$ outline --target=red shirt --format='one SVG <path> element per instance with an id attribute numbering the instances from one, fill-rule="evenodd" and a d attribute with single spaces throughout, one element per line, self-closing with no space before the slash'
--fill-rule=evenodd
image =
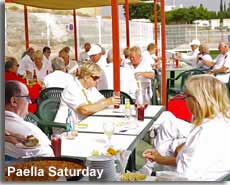
<path id="1" fill-rule="evenodd" d="M 8 71 L 10 72 L 5 72 L 5 80 L 14 80 L 19 81 L 26 85 L 28 89 L 29 93 L 29 95 L 32 101 L 37 99 L 39 96 L 41 90 L 41 86 L 37 83 L 31 87 L 27 86 L 26 80 L 17 75 L 16 73 L 12 72 Z M 35 113 L 37 109 L 37 105 L 34 103 L 30 104 L 29 105 L 29 111 Z"/>

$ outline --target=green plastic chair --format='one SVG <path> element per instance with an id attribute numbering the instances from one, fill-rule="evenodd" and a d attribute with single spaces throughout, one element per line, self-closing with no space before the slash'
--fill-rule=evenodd
<path id="1" fill-rule="evenodd" d="M 167 78 L 167 101 L 169 97 L 169 95 L 175 96 L 174 95 L 181 93 L 184 89 L 184 85 L 187 78 L 193 75 L 204 74 L 205 74 L 205 72 L 201 70 L 197 69 L 190 69 L 192 70 L 188 70 L 181 73 L 174 78 Z M 174 81 L 174 82 L 178 80 L 178 81 L 181 80 L 180 83 L 179 87 L 175 87 L 171 85 L 171 82 Z"/>
<path id="2" fill-rule="evenodd" d="M 56 114 L 59 108 L 60 102 L 61 101 L 57 99 L 52 97 L 53 98 L 49 98 L 41 102 L 42 103 L 38 106 L 38 110 L 37 113 L 38 117 L 42 120 L 49 121 L 54 121 Z"/>
<path id="3" fill-rule="evenodd" d="M 120 91 L 121 104 L 125 104 L 125 100 L 126 98 L 130 100 L 130 104 L 134 104 L 134 101 L 133 100 L 127 93 Z M 114 90 L 108 89 L 102 89 L 104 90 L 99 90 L 100 93 L 107 98 L 114 96 L 113 95 Z"/>
<path id="4" fill-rule="evenodd" d="M 42 120 L 39 118 L 34 114 L 30 112 L 31 113 L 28 113 L 24 120 L 32 123 L 39 127 L 46 135 L 50 138 L 50 137 L 53 133 L 52 129 L 55 128 L 62 128 L 67 131 L 70 130 L 70 125 L 68 124 L 56 122 L 50 121 Z"/>
<path id="5" fill-rule="evenodd" d="M 41 91 L 39 97 L 37 101 L 38 105 L 39 105 L 45 100 L 51 98 L 55 98 L 60 101 L 61 95 L 64 89 L 62 88 L 56 87 L 52 87 L 50 88 L 46 88 Z"/>
<path id="6" fill-rule="evenodd" d="M 159 75 L 156 75 L 155 78 L 152 79 L 151 82 L 152 93 L 153 93 L 152 97 L 151 101 L 152 99 L 152 105 L 159 105 L 161 104 L 161 100 L 158 100 L 157 93 L 157 86 L 160 92 L 161 95 L 161 80 Z"/>

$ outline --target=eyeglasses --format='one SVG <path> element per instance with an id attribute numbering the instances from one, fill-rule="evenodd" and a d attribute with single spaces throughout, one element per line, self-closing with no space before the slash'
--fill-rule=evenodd
<path id="1" fill-rule="evenodd" d="M 23 95 L 19 96 L 15 96 L 15 97 L 20 98 L 24 98 L 29 102 L 31 102 L 31 100 L 29 96 L 30 95 Z"/>
<path id="2" fill-rule="evenodd" d="M 97 81 L 100 77 L 99 76 L 95 76 L 91 75 L 91 78 L 95 81 Z"/>

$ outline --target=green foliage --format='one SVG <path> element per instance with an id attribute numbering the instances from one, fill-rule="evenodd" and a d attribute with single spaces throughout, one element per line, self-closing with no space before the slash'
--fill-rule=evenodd
<path id="1" fill-rule="evenodd" d="M 197 7 L 193 6 L 188 8 L 178 8 L 168 12 L 166 12 L 165 16 L 166 20 L 166 24 L 189 24 L 193 23 L 194 20 L 207 20 L 221 18 L 230 18 L 230 2 L 229 0 L 228 7 L 229 8 L 225 7 L 226 10 L 224 14 L 224 12 L 218 12 L 218 15 L 216 12 L 212 11 L 208 11 L 201 3 L 199 7 Z M 129 7 L 130 19 L 134 19 L 143 18 L 148 19 L 151 21 L 155 20 L 154 19 L 153 14 L 153 3 L 148 3 L 144 4 L 137 4 L 129 5 Z M 158 15 L 158 21 L 160 21 L 160 9 L 159 5 L 157 5 Z M 223 9 L 223 4 L 222 6 L 222 11 Z"/>

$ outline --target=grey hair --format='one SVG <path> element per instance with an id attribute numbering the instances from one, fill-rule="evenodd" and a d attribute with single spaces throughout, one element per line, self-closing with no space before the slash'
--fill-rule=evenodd
<path id="1" fill-rule="evenodd" d="M 52 59 L 51 63 L 52 61 L 52 65 L 53 71 L 58 70 L 64 70 L 65 68 L 65 63 L 63 59 L 64 58 L 58 57 L 54 57 L 56 58 Z"/>

